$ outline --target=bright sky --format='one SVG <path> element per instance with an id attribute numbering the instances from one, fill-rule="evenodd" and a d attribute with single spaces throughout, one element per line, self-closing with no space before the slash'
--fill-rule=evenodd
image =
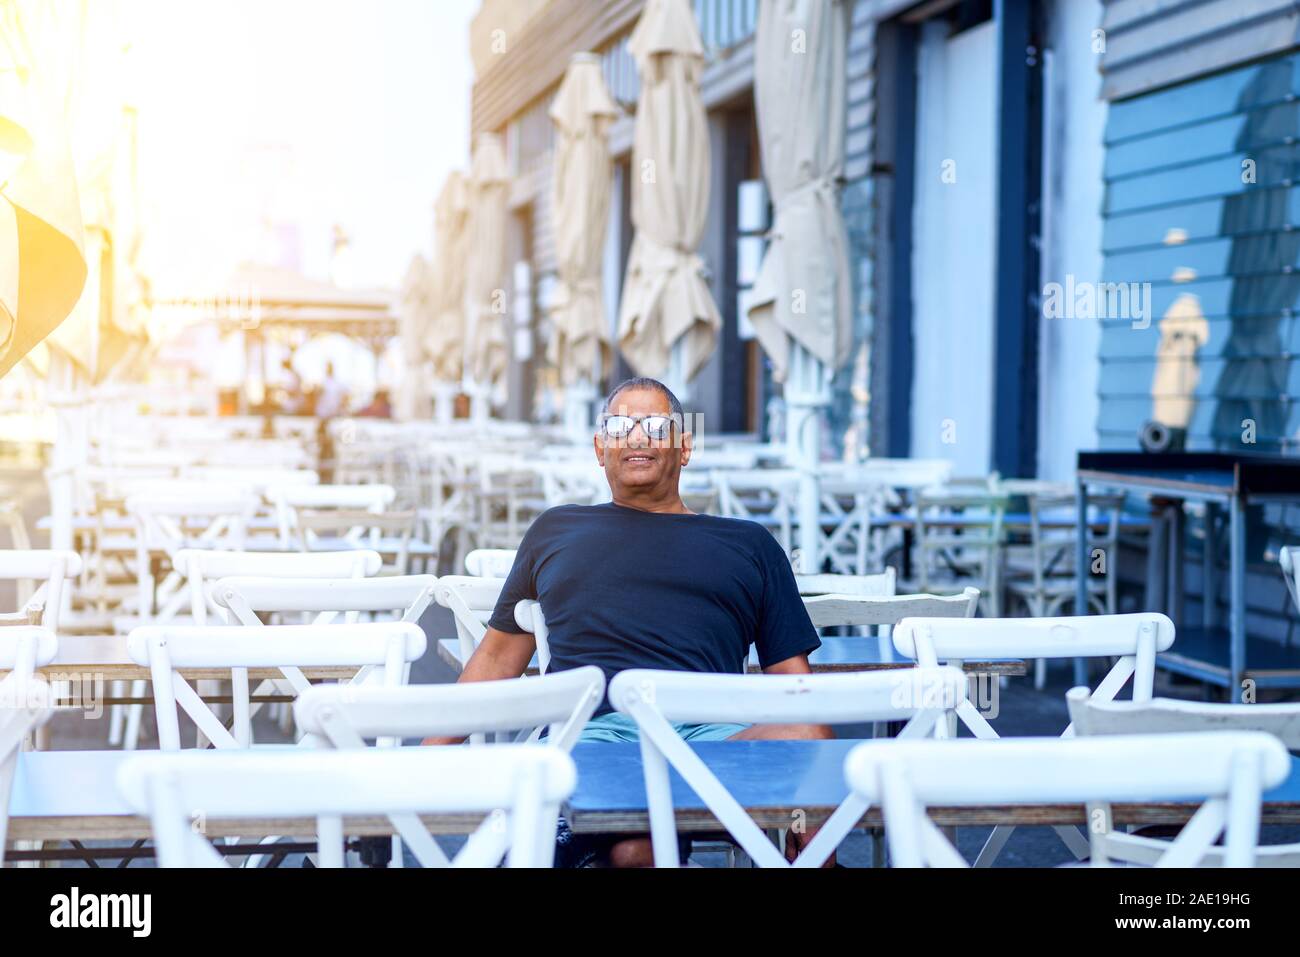
<path id="1" fill-rule="evenodd" d="M 122 0 L 134 22 L 133 70 L 140 109 L 140 170 L 148 240 L 144 255 L 164 294 L 222 275 L 243 258 L 295 265 L 316 278 L 328 278 L 334 223 L 341 225 L 351 239 L 350 285 L 398 287 L 413 253 L 432 253 L 433 203 L 447 171 L 467 165 L 471 65 L 467 30 L 478 0 Z"/>

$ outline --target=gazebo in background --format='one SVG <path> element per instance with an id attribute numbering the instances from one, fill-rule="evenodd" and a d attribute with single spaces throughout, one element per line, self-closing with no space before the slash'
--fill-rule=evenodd
<path id="1" fill-rule="evenodd" d="M 275 371 L 268 367 L 271 342 L 281 342 L 291 353 L 320 335 L 339 334 L 365 345 L 378 360 L 392 338 L 399 333 L 399 320 L 395 312 L 391 294 L 380 291 L 343 289 L 331 283 L 312 279 L 286 268 L 245 263 L 236 269 L 223 282 L 200 294 L 156 300 L 152 307 L 169 310 L 178 321 L 214 323 L 222 335 L 242 334 L 246 369 L 259 370 L 262 383 L 270 382 Z M 246 412 L 247 394 L 241 390 L 238 413 Z"/>

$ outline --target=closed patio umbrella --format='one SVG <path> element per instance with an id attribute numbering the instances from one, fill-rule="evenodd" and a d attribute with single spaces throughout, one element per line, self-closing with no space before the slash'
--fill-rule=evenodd
<path id="1" fill-rule="evenodd" d="M 820 457 L 820 408 L 829 402 L 829 375 L 848 357 L 851 341 L 851 292 L 847 234 L 840 209 L 839 186 L 843 166 L 849 3 L 845 0 L 761 0 L 755 44 L 755 94 L 764 173 L 775 209 L 769 245 L 754 287 L 748 315 L 760 343 L 772 361 L 775 379 L 785 382 L 790 459 L 806 474 L 801 493 L 801 544 L 807 573 L 816 571 L 819 564 L 818 494 L 815 471 Z"/>
<path id="2" fill-rule="evenodd" d="M 466 357 L 472 398 L 480 404 L 502 384 L 507 365 L 505 271 L 505 244 L 508 210 L 509 175 L 500 139 L 496 134 L 480 134 L 473 153 L 470 182 L 468 262 L 466 267 L 469 350 Z M 486 406 L 478 405 L 477 414 L 485 414 Z"/>
<path id="3" fill-rule="evenodd" d="M 680 389 L 696 375 L 713 351 L 721 321 L 704 276 L 704 264 L 696 251 L 706 222 L 710 181 L 710 151 L 705 113 L 699 90 L 704 51 L 692 11 L 686 0 L 649 0 L 628 42 L 641 76 L 634 136 L 632 218 L 636 231 L 626 273 L 619 322 L 619 349 L 639 374 L 668 377 L 673 386 Z"/>
<path id="4" fill-rule="evenodd" d="M 552 317 L 556 329 L 549 354 L 566 388 L 566 417 L 575 430 L 589 424 L 590 401 L 594 396 L 594 382 L 603 377 L 610 358 L 610 338 L 602 291 L 602 260 L 612 184 L 612 164 L 607 141 L 608 127 L 619 113 L 606 88 L 598 57 L 589 53 L 575 54 L 549 112 L 556 129 L 552 206 L 559 282 Z"/>
<path id="5" fill-rule="evenodd" d="M 446 178 L 435 205 L 436 244 L 433 267 L 437 282 L 434 291 L 434 315 L 426 333 L 425 350 L 432 360 L 437 418 L 444 422 L 451 421 L 454 396 L 463 373 L 466 329 L 466 256 L 468 240 L 468 188 L 466 178 L 460 171 L 452 171 Z"/>
<path id="6" fill-rule="evenodd" d="M 761 0 L 756 40 L 755 90 L 763 169 L 775 210 L 769 245 L 753 290 L 748 314 L 758 340 L 773 363 L 773 378 L 784 383 L 791 368 L 791 351 L 799 345 L 825 366 L 834 370 L 847 359 L 851 343 L 851 282 L 847 235 L 839 203 L 839 182 L 843 169 L 846 79 L 847 5 L 841 0 Z M 792 37 L 804 37 L 802 47 Z"/>
<path id="7" fill-rule="evenodd" d="M 412 258 L 402 284 L 397 303 L 399 330 L 405 368 L 396 411 L 398 418 L 408 420 L 425 417 L 429 386 L 427 375 L 428 359 L 425 347 L 435 308 L 434 296 L 436 287 L 431 265 L 423 256 L 416 254 Z"/>

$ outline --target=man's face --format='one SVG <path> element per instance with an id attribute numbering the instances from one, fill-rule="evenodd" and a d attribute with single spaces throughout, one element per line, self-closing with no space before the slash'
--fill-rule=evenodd
<path id="1" fill-rule="evenodd" d="M 674 423 L 669 434 L 661 439 L 648 436 L 641 421 L 637 421 L 628 434 L 618 438 L 606 435 L 602 422 L 593 441 L 598 462 L 604 467 L 611 490 L 659 491 L 666 494 L 677 489 L 680 472 L 690 459 L 691 435 L 683 434 L 681 422 Z M 671 416 L 671 408 L 667 397 L 653 389 L 627 389 L 616 395 L 609 410 L 611 415 L 642 416 Z"/>

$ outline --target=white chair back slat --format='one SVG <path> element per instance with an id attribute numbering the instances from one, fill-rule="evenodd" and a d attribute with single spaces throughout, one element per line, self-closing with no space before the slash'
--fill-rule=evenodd
<path id="1" fill-rule="evenodd" d="M 903 619 L 894 631 L 893 638 L 896 651 L 923 664 L 928 657 L 937 660 L 968 660 L 974 658 L 1051 658 L 1108 657 L 1139 654 L 1143 634 L 1150 634 L 1155 653 L 1168 650 L 1174 642 L 1174 625 L 1168 617 L 1157 613 L 1137 613 L 1116 615 L 1045 618 L 978 619 Z"/>
<path id="2" fill-rule="evenodd" d="M 154 685 L 156 717 L 161 748 L 178 751 L 180 742 L 177 706 L 186 712 L 209 738 L 204 722 L 217 719 L 180 672 L 185 669 L 230 670 L 237 687 L 233 738 L 242 747 L 251 740 L 248 668 L 277 668 L 298 694 L 309 686 L 301 668 L 349 667 L 358 669 L 356 681 L 376 680 L 390 687 L 405 683 L 408 663 L 416 660 L 425 652 L 426 637 L 417 625 L 405 621 L 320 626 L 290 625 L 271 628 L 259 626 L 151 626 L 134 629 L 128 637 L 128 654 L 135 663 L 149 668 Z M 216 744 L 231 744 L 223 738 Z"/>
<path id="3" fill-rule="evenodd" d="M 370 577 L 376 574 L 382 565 L 382 557 L 370 548 L 346 551 L 309 553 L 293 552 L 214 552 L 203 550 L 183 550 L 177 557 L 184 574 L 201 571 L 203 578 L 211 580 L 229 577 L 336 579 Z"/>
<path id="4" fill-rule="evenodd" d="M 314 485 L 283 485 L 270 488 L 266 493 L 276 510 L 281 546 L 287 549 L 295 546 L 294 535 L 298 533 L 297 514 L 299 509 L 323 509 L 364 510 L 378 513 L 383 511 L 396 499 L 396 490 L 388 484 L 320 484 Z"/>
<path id="5" fill-rule="evenodd" d="M 907 595 L 891 597 L 864 597 L 840 594 L 826 594 L 805 598 L 804 605 L 814 626 L 818 629 L 837 626 L 854 627 L 892 626 L 905 618 L 955 617 L 962 618 L 974 616 L 979 600 L 979 590 L 967 587 L 962 594 L 947 596 L 923 595 Z"/>
<path id="6" fill-rule="evenodd" d="M 896 596 L 896 571 L 891 567 L 883 573 L 868 575 L 818 574 L 796 574 L 795 578 L 799 593 L 804 596 L 828 595 L 829 594 L 879 598 Z"/>
<path id="7" fill-rule="evenodd" d="M 432 574 L 374 578 L 349 578 L 337 579 L 291 578 L 275 579 L 239 576 L 221 578 L 211 586 L 211 597 L 216 606 L 227 609 L 239 623 L 249 625 L 260 624 L 259 613 L 334 615 L 344 613 L 395 613 L 400 620 L 417 622 L 434 598 L 437 580 Z"/>
<path id="8" fill-rule="evenodd" d="M 511 679 L 450 685 L 422 685 L 393 688 L 341 688 L 337 686 L 316 686 L 299 697 L 294 707 L 299 726 L 339 747 L 355 746 L 361 739 L 388 736 L 402 738 L 524 731 L 549 725 L 548 743 L 570 751 L 581 730 L 603 698 L 605 687 L 604 673 L 593 665 L 525 680 Z M 337 735 L 338 728 L 347 728 L 348 735 Z"/>

